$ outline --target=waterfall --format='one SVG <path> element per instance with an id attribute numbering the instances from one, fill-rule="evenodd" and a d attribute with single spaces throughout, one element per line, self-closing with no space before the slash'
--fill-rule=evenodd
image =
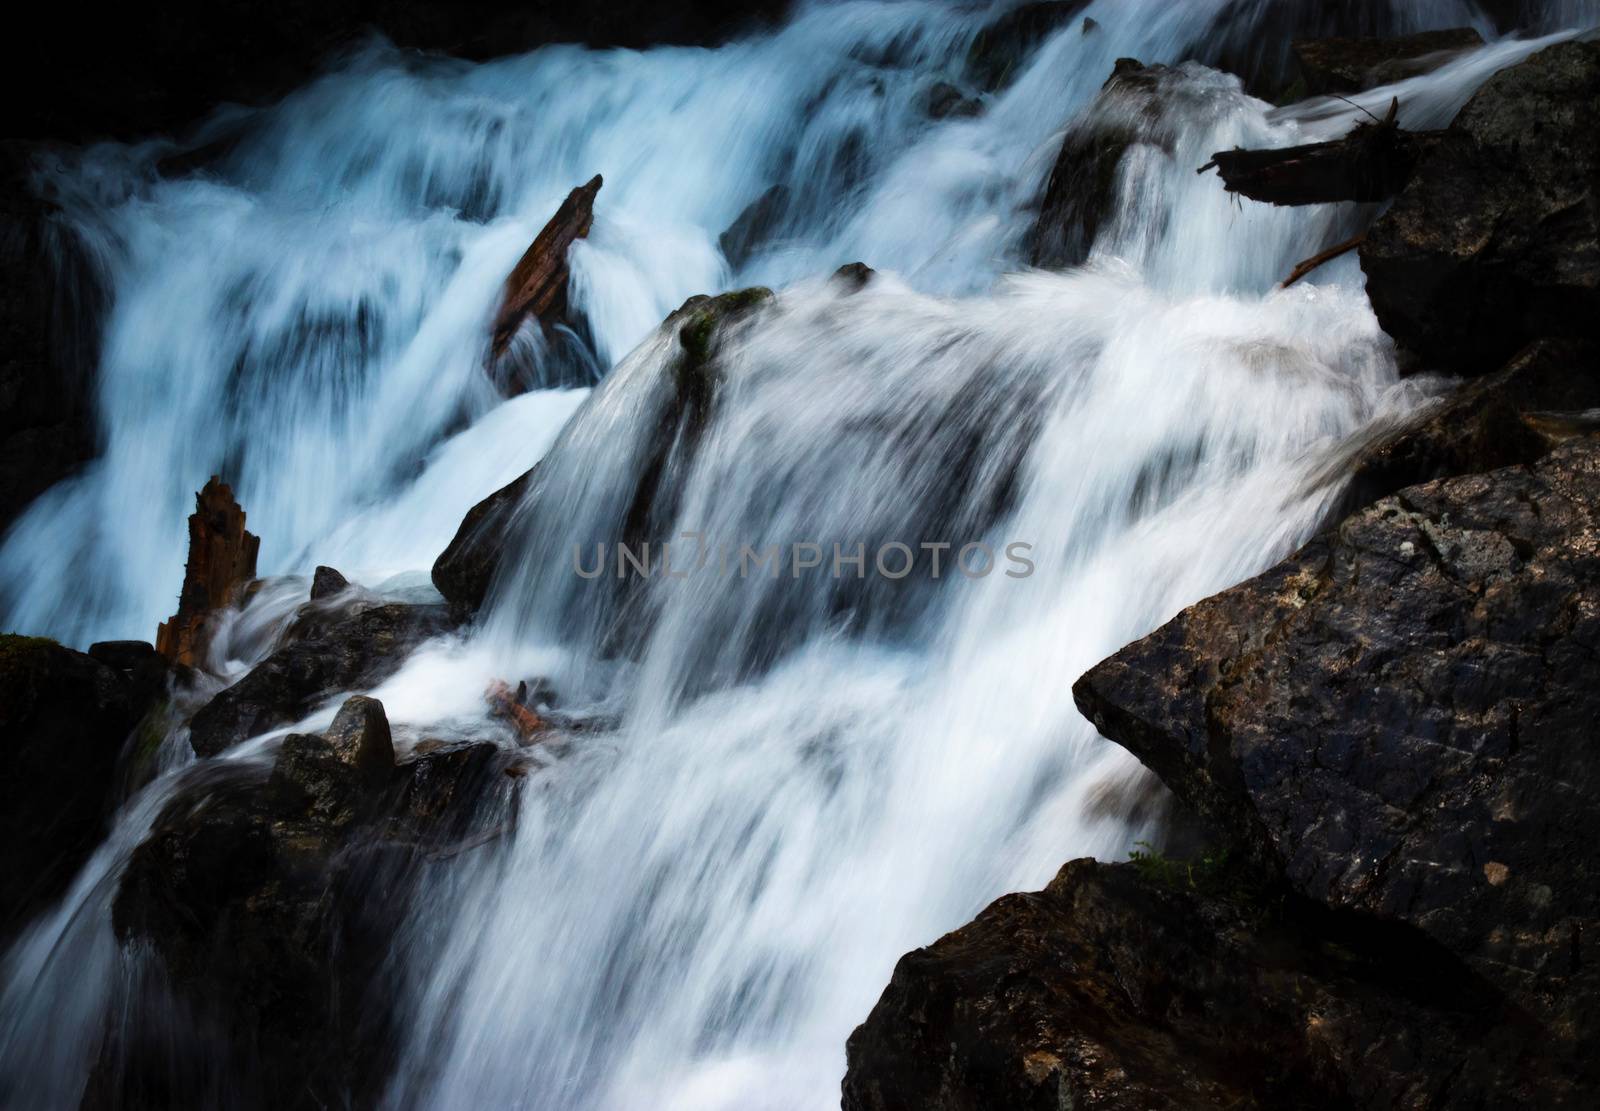
<path id="1" fill-rule="evenodd" d="M 1274 288 L 1296 261 L 1349 234 L 1365 215 L 1352 204 L 1283 210 L 1234 200 L 1196 170 L 1214 150 L 1325 139 L 1399 94 L 1410 126 L 1443 126 L 1487 76 L 1554 39 L 1504 39 L 1391 89 L 1275 109 L 1199 63 L 1217 26 L 1247 39 L 1268 5 L 1217 0 L 1098 0 L 1044 40 L 976 115 L 929 118 L 928 90 L 955 81 L 995 6 L 856 0 L 803 5 L 784 28 L 722 47 L 593 52 L 565 45 L 483 64 L 409 55 L 373 40 L 276 105 L 221 110 L 187 137 L 64 153 L 38 175 L 112 294 L 98 370 L 99 457 L 37 501 L 0 546 L 0 624 L 73 642 L 149 635 L 174 606 L 191 495 L 212 472 L 228 476 L 261 539 L 260 571 L 295 576 L 323 562 L 380 591 L 416 591 L 471 505 L 542 459 L 537 495 L 478 624 L 425 646 L 376 691 L 395 723 L 418 728 L 480 717 L 489 679 L 547 678 L 573 709 L 610 723 L 528 777 L 513 838 L 497 867 L 424 893 L 418 919 L 393 941 L 409 988 L 391 1107 L 819 1107 L 836 1102 L 846 1037 L 881 991 L 898 956 L 958 925 L 1003 891 L 1036 888 L 1072 856 L 1117 857 L 1159 827 L 1160 811 L 1106 803 L 1141 773 L 1075 712 L 1069 686 L 1085 668 L 1194 601 L 1266 567 L 1312 533 L 1341 494 L 1329 464 L 1350 440 L 1422 404 L 1440 383 L 1400 379 L 1351 255 L 1287 291 Z M 133 800 L 64 903 L 12 948 L 0 1010 L 0 1090 L 70 1105 L 109 1023 L 138 1022 L 150 958 L 115 944 L 108 911 L 120 868 L 166 799 L 204 768 L 178 758 Z M 689 296 L 760 284 L 776 295 L 719 336 L 717 399 L 693 453 L 671 460 L 663 533 L 723 548 L 817 545 L 821 568 L 744 574 L 719 565 L 635 583 L 642 615 L 621 652 L 604 596 L 618 581 L 578 575 L 573 556 L 617 540 L 672 378 L 677 334 L 660 322 Z M 1066 128 L 1088 122 L 1116 58 L 1165 63 L 1166 135 L 1135 146 L 1117 169 L 1109 218 L 1084 265 L 1055 274 L 1026 268 L 1026 231 Z M 533 350 L 538 389 L 505 401 L 483 371 L 501 280 L 569 189 L 603 173 L 592 233 L 573 247 L 571 297 L 594 368 Z M 1023 547 L 1028 563 L 892 580 L 870 564 L 885 544 Z M 731 264 L 717 237 L 774 185 L 789 198 L 766 240 Z M 1375 6 L 1391 31 L 1489 23 L 1465 0 Z M 878 271 L 860 290 L 826 278 L 857 259 Z M 1549 26 L 1577 28 L 1597 6 L 1565 4 Z M 234 677 L 265 650 L 253 640 L 224 663 Z M 833 565 L 861 544 L 868 572 Z M 271 738 L 222 759 L 259 760 Z M 327 725 L 337 698 L 300 726 Z"/>

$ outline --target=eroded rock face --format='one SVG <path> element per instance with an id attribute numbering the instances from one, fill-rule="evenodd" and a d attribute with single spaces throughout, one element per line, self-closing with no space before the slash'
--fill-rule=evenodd
<path id="1" fill-rule="evenodd" d="M 61 894 L 104 835 L 107 819 L 113 806 L 118 758 L 126 739 L 162 689 L 165 672 L 149 645 L 100 645 L 113 660 L 112 666 L 46 639 L 0 634 L 0 745 L 7 767 L 0 779 L 0 941 L 8 937 Z"/>
<path id="2" fill-rule="evenodd" d="M 362 607 L 324 624 L 312 623 L 302 629 L 304 637 L 279 649 L 232 686 L 220 692 L 195 715 L 190 724 L 190 743 L 199 756 L 213 756 L 244 740 L 303 717 L 322 700 L 339 691 L 372 687 L 397 671 L 410 651 L 423 641 L 453 628 L 456 622 L 447 606 L 394 603 Z"/>
<path id="3" fill-rule="evenodd" d="M 433 860 L 491 844 L 490 832 L 507 818 L 511 786 L 495 745 L 449 745 L 396 765 L 381 704 L 357 697 L 347 702 L 327 735 L 290 735 L 268 771 L 231 762 L 201 765 L 162 813 L 128 865 L 113 908 L 118 938 L 148 946 L 165 970 L 172 995 L 190 1011 L 197 1029 L 190 1037 L 218 1045 L 217 1061 L 174 1061 L 154 1038 L 146 1045 L 138 1021 L 115 1024 L 85 1098 L 85 1107 L 192 1106 L 197 1090 L 208 1084 L 253 1107 L 372 1106 L 390 1069 L 398 1031 L 391 958 L 417 884 Z"/>
<path id="4" fill-rule="evenodd" d="M 1409 184 L 1371 229 L 1360 253 L 1370 299 L 1382 327 L 1427 368 L 1463 374 L 1490 373 L 1524 345 L 1545 335 L 1600 340 L 1600 210 L 1594 201 L 1600 177 L 1600 41 L 1556 45 L 1491 78 L 1458 115 L 1442 139 L 1421 157 Z"/>
<path id="5" fill-rule="evenodd" d="M 1600 1032 L 1600 827 L 1592 801 L 1600 787 L 1600 752 L 1592 742 L 1600 703 L 1595 651 L 1600 642 L 1600 441 L 1582 436 L 1536 463 L 1409 488 L 1356 514 L 1262 576 L 1208 599 L 1089 671 L 1073 688 L 1079 706 L 1103 734 L 1128 747 L 1180 797 L 1268 870 L 1279 872 L 1297 893 L 1332 906 L 1414 925 L 1452 951 L 1542 1024 L 1545 1037 L 1593 1081 L 1594 1062 L 1575 1057 Z"/>
<path id="6" fill-rule="evenodd" d="M 1291 48 L 1310 95 L 1355 93 L 1430 72 L 1467 50 L 1484 45 L 1481 35 L 1473 28 L 1455 28 L 1394 37 L 1336 38 L 1296 41 Z"/>
<path id="7" fill-rule="evenodd" d="M 1104 1111 L 1221 1107 L 1231 1108 L 1558 1105 L 1570 1096 L 1565 1081 L 1540 1054 L 1536 1031 L 1509 1019 L 1502 1000 L 1440 948 L 1404 928 L 1384 929 L 1290 904 L 1268 892 L 1084 860 L 1068 863 L 1042 892 L 1002 896 L 971 923 L 900 960 L 885 994 L 850 1039 L 842 1105 L 849 1111 L 965 1111 L 975 1108 Z"/>
<path id="8" fill-rule="evenodd" d="M 156 650 L 171 662 L 186 667 L 197 667 L 204 662 L 213 612 L 228 603 L 242 586 L 254 578 L 260 538 L 246 530 L 246 514 L 235 499 L 230 487 L 214 475 L 196 495 L 196 510 L 188 519 L 188 554 L 177 613 L 157 629 Z"/>

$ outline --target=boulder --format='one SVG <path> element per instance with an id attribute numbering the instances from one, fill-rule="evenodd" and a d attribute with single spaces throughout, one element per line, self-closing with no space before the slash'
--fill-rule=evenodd
<path id="1" fill-rule="evenodd" d="M 447 606 L 392 603 L 359 607 L 324 626 L 315 624 L 304 627 L 304 638 L 279 648 L 232 686 L 221 691 L 196 713 L 190 723 L 190 743 L 199 756 L 215 756 L 238 743 L 306 716 L 323 700 L 341 691 L 373 687 L 398 670 L 411 650 L 424 641 L 454 628 L 456 623 Z"/>
<path id="2" fill-rule="evenodd" d="M 1345 512 L 1351 512 L 1404 488 L 1441 478 L 1484 472 L 1538 459 L 1567 437 L 1551 413 L 1581 413 L 1600 405 L 1600 377 L 1589 373 L 1600 353 L 1571 341 L 1543 340 L 1529 346 L 1496 373 L 1467 381 L 1453 392 L 1362 448 L 1354 459 Z"/>
<path id="3" fill-rule="evenodd" d="M 1417 928 L 1454 954 L 1541 1025 L 1543 1039 L 1591 1086 L 1600 1080 L 1589 1047 L 1600 1031 L 1600 822 L 1591 800 L 1600 789 L 1600 751 L 1591 745 L 1600 699 L 1594 662 L 1600 624 L 1600 440 L 1580 435 L 1531 464 L 1424 484 L 1378 501 L 1253 580 L 1204 601 L 1089 671 L 1073 687 L 1078 706 L 1103 734 L 1128 748 L 1243 855 L 1308 900 Z"/>
<path id="4" fill-rule="evenodd" d="M 529 317 L 534 317 L 544 329 L 564 320 L 566 315 L 569 272 L 566 254 L 577 239 L 586 237 L 592 225 L 595 198 L 604 180 L 597 173 L 589 182 L 572 190 L 555 214 L 534 239 L 506 280 L 501 304 L 491 330 L 491 361 L 497 360 L 506 352 L 511 340 Z"/>
<path id="5" fill-rule="evenodd" d="M 132 648 L 96 645 L 100 653 L 127 667 L 109 665 L 46 639 L 0 634 L 0 744 L 7 766 L 0 787 L 0 942 L 59 897 L 106 833 L 107 819 L 116 803 L 116 770 L 124 742 L 150 707 L 165 682 L 165 666 L 151 666 L 153 653 L 147 644 L 142 658 Z"/>
<path id="6" fill-rule="evenodd" d="M 668 316 L 662 326 L 677 333 L 677 351 L 667 368 L 675 386 L 632 499 L 627 534 L 618 538 L 619 543 L 636 544 L 649 539 L 648 526 L 651 518 L 668 516 L 673 492 L 660 489 L 663 465 L 674 446 L 692 456 L 710 413 L 719 379 L 714 355 L 721 328 L 746 317 L 773 297 L 769 289 L 758 287 L 711 297 L 698 294 Z M 500 564 L 504 546 L 515 533 L 519 513 L 527 513 L 531 527 L 537 527 L 539 515 L 538 465 L 473 507 L 431 571 L 434 585 L 459 613 L 471 614 L 482 606 Z"/>
<path id="7" fill-rule="evenodd" d="M 1428 368 L 1469 375 L 1492 372 L 1525 344 L 1547 335 L 1600 339 L 1600 211 L 1594 200 L 1600 176 L 1600 41 L 1573 41 L 1550 47 L 1489 79 L 1455 118 L 1441 141 L 1422 154 L 1409 183 L 1370 230 L 1360 252 L 1370 300 L 1384 330 Z"/>
<path id="8" fill-rule="evenodd" d="M 212 613 L 234 599 L 238 591 L 255 577 L 259 538 L 245 529 L 246 516 L 229 487 L 214 475 L 196 495 L 196 511 L 188 519 L 188 555 L 178 609 L 174 616 L 157 629 L 156 650 L 170 662 L 185 667 L 203 666 L 209 641 Z"/>
<path id="9" fill-rule="evenodd" d="M 1029 56 L 1052 34 L 1069 23 L 1089 5 L 1089 0 L 1044 0 L 1019 5 L 1005 12 L 978 32 L 970 47 L 966 62 L 966 76 L 973 86 L 985 92 L 997 91 L 1014 80 Z"/>
<path id="10" fill-rule="evenodd" d="M 1291 47 L 1308 93 L 1315 95 L 1356 93 L 1430 72 L 1465 51 L 1484 45 L 1483 37 L 1473 28 L 1454 28 L 1394 37 L 1332 38 L 1295 41 Z"/>
<path id="11" fill-rule="evenodd" d="M 135 996 L 132 1014 L 112 1023 L 84 1107 L 193 1105 L 202 1086 L 231 1093 L 226 1103 L 266 1107 L 372 1106 L 378 1101 L 401 1030 L 393 957 L 419 881 L 433 858 L 493 841 L 484 832 L 502 828 L 515 782 L 500 773 L 504 763 L 493 744 L 456 745 L 394 765 L 381 704 L 353 697 L 326 736 L 290 735 L 267 773 L 245 761 L 197 765 L 132 855 L 113 903 L 113 925 L 120 941 L 145 947 L 165 970 L 170 998 Z M 182 1013 L 193 1026 L 183 1044 L 215 1046 L 207 1061 L 169 1053 L 156 1031 Z M 370 763 L 351 754 L 375 754 Z"/>
<path id="12" fill-rule="evenodd" d="M 885 993 L 848 1042 L 842 1106 L 848 1111 L 967 1111 L 974 1108 L 1111 1111 L 1214 1107 L 1271 1108 L 1558 1106 L 1570 1100 L 1565 1081 L 1540 1054 L 1536 1030 L 1515 1020 L 1496 993 L 1440 947 L 1404 927 L 1383 927 L 1310 908 L 1238 882 L 1212 863 L 1185 868 L 1147 854 L 1140 864 L 1068 863 L 1043 891 L 1002 896 L 967 925 L 900 959 Z"/>
<path id="13" fill-rule="evenodd" d="M 939 81 L 929 86 L 923 97 L 924 109 L 929 118 L 939 120 L 951 118 L 969 118 L 981 114 L 983 107 L 982 102 L 976 98 L 968 96 L 957 87 L 947 82 Z"/>

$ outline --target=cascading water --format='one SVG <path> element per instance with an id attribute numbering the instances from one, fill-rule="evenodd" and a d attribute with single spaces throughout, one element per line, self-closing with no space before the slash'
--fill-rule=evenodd
<path id="1" fill-rule="evenodd" d="M 1274 110 L 1212 70 L 1174 67 L 1163 140 L 1134 147 L 1119 169 L 1110 217 L 1082 269 L 1020 273 L 1029 214 L 1066 126 L 1081 119 L 1119 55 L 1166 63 L 1201 54 L 1207 32 L 1249 35 L 1265 4 L 1100 2 L 1042 44 L 977 118 L 927 119 L 929 85 L 959 76 L 970 42 L 994 11 L 911 1 L 810 5 L 778 33 L 720 48 L 598 53 L 563 47 L 484 65 L 405 57 L 377 43 L 272 109 L 221 113 L 183 145 L 231 144 L 206 172 L 171 180 L 154 169 L 172 144 L 91 148 L 45 175 L 114 294 L 100 365 L 101 458 L 37 502 L 0 548 L 3 624 L 77 641 L 149 634 L 171 608 L 190 493 L 214 470 L 232 477 L 273 574 L 332 562 L 361 582 L 413 588 L 472 503 L 545 457 L 525 532 L 474 630 L 428 644 L 375 692 L 401 728 L 479 720 L 488 679 L 537 674 L 614 727 L 567 749 L 524 787 L 515 835 L 491 867 L 440 881 L 395 951 L 408 968 L 407 1035 L 388 1099 L 394 1107 L 816 1107 L 836 1100 L 846 1034 L 867 1012 L 899 954 L 958 924 L 1001 891 L 1038 886 L 1066 858 L 1121 853 L 1160 817 L 1103 802 L 1138 766 L 1077 717 L 1069 685 L 1086 667 L 1196 599 L 1258 570 L 1309 534 L 1340 493 L 1328 462 L 1348 439 L 1418 404 L 1429 386 L 1401 384 L 1349 258 L 1286 292 L 1271 289 L 1296 261 L 1348 233 L 1353 205 L 1289 211 L 1236 202 L 1194 171 L 1214 150 L 1332 137 L 1399 94 L 1410 126 L 1442 126 L 1482 79 L 1545 42 L 1499 42 L 1395 88 Z M 12 949 L 0 1011 L 5 1092 L 44 1107 L 73 1102 L 108 1023 L 137 1023 L 147 957 L 119 951 L 109 929 L 109 901 L 127 854 L 191 768 L 178 758 L 134 799 L 65 902 Z M 617 541 L 671 382 L 677 337 L 658 323 L 689 295 L 759 282 L 779 292 L 719 337 L 717 398 L 694 451 L 669 460 L 666 536 L 694 532 L 712 546 L 818 545 L 819 569 L 650 579 L 623 655 L 598 582 L 577 575 L 572 554 Z M 499 282 L 564 193 L 598 171 L 606 177 L 592 234 L 572 249 L 572 293 L 606 377 L 590 390 L 570 380 L 502 403 L 482 371 Z M 882 543 L 1025 544 L 1033 573 L 887 580 L 869 566 Z M 770 240 L 733 271 L 715 236 L 774 183 L 792 196 Z M 1483 22 L 1470 4 L 1440 0 L 1385 15 L 1395 31 Z M 234 676 L 270 643 L 242 633 L 215 663 Z M 820 277 L 857 258 L 881 272 L 859 291 Z M 831 558 L 860 544 L 869 552 L 865 579 Z M 270 738 L 226 758 L 257 760 Z M 337 698 L 301 725 L 326 725 Z"/>

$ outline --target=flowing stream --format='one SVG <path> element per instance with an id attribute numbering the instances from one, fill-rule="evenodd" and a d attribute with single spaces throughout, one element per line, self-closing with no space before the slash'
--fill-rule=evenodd
<path id="1" fill-rule="evenodd" d="M 1286 291 L 1273 288 L 1297 261 L 1350 234 L 1370 212 L 1349 204 L 1290 210 L 1234 201 L 1197 168 L 1214 150 L 1332 138 L 1398 94 L 1406 126 L 1443 126 L 1483 79 L 1551 40 L 1499 41 L 1397 87 L 1273 110 L 1227 76 L 1189 62 L 1162 76 L 1163 126 L 1120 164 L 1111 211 L 1085 265 L 1056 274 L 1026 269 L 1026 232 L 1065 128 L 1086 123 L 1115 58 L 1174 63 L 1206 53 L 1207 35 L 1250 36 L 1266 2 L 1099 0 L 1040 45 L 978 115 L 930 119 L 925 104 L 935 81 L 960 82 L 967 50 L 996 7 L 863 1 L 804 5 L 783 29 L 719 48 L 597 52 L 562 46 L 482 65 L 406 54 L 374 41 L 274 107 L 221 110 L 190 137 L 75 152 L 40 173 L 112 293 L 98 377 L 99 459 L 39 500 L 0 547 L 0 625 L 75 643 L 151 635 L 174 606 L 191 495 L 212 472 L 232 480 L 270 575 L 303 575 L 325 562 L 375 590 L 416 596 L 468 507 L 543 457 L 539 507 L 472 630 L 428 643 L 377 691 L 398 731 L 483 731 L 485 683 L 537 675 L 614 728 L 569 746 L 525 782 L 514 836 L 491 863 L 442 879 L 394 945 L 408 990 L 392 1107 L 819 1107 L 836 1103 L 848 1032 L 867 1015 L 899 955 L 954 928 L 1003 891 L 1037 888 L 1074 856 L 1118 857 L 1159 827 L 1133 760 L 1077 716 L 1069 688 L 1083 669 L 1192 602 L 1264 568 L 1311 534 L 1340 497 L 1337 461 L 1352 441 L 1424 402 L 1437 383 L 1400 380 L 1350 255 Z M 178 783 L 197 774 L 180 728 L 165 743 L 167 771 L 133 797 L 69 896 L 12 948 L 0 1003 L 0 1088 L 19 1106 L 72 1106 L 108 1027 L 148 1020 L 149 958 L 115 943 L 108 907 L 126 857 Z M 817 544 L 822 566 L 801 574 L 699 572 L 649 581 L 633 652 L 617 657 L 601 581 L 576 574 L 572 554 L 620 538 L 649 439 L 668 400 L 675 335 L 659 325 L 686 297 L 756 284 L 777 297 L 722 335 L 719 396 L 695 454 L 674 465 L 670 530 L 718 547 Z M 568 190 L 598 172 L 604 176 L 592 234 L 572 248 L 572 304 L 587 322 L 588 360 L 524 336 L 516 354 L 540 388 L 506 401 L 482 369 L 501 280 Z M 265 652 L 303 586 L 291 578 L 256 602 L 215 663 L 231 679 Z M 768 241 L 731 267 L 717 235 L 775 183 L 792 198 Z M 1390 31 L 1489 23 L 1464 0 L 1394 3 L 1378 21 Z M 952 543 L 941 578 L 880 576 L 871 554 L 889 543 Z M 952 565 L 960 547 L 981 541 L 998 555 L 982 577 Z M 1596 18 L 1588 3 L 1552 6 L 1547 31 Z M 856 259 L 879 271 L 860 291 L 826 277 Z M 199 170 L 157 172 L 174 153 L 220 148 Z M 834 566 L 834 545 L 867 550 L 866 574 Z M 262 761 L 272 737 L 220 758 Z M 1003 555 L 1021 543 L 1032 573 Z M 302 726 L 326 725 L 337 697 Z"/>

